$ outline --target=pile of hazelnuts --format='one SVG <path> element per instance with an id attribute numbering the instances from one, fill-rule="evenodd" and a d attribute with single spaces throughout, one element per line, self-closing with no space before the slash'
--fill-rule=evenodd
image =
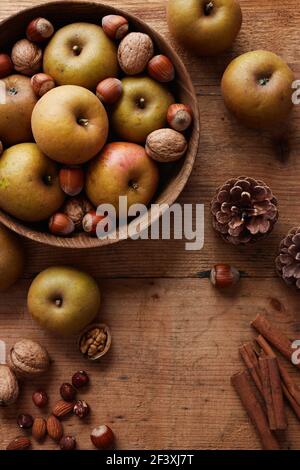
<path id="1" fill-rule="evenodd" d="M 118 15 L 108 15 L 102 18 L 102 27 L 104 32 L 110 39 L 121 42 L 118 49 L 118 59 L 120 67 L 126 75 L 135 75 L 146 71 L 151 78 L 161 83 L 172 82 L 175 78 L 175 67 L 169 58 L 162 54 L 155 55 L 151 38 L 146 34 L 136 32 L 129 34 L 129 23 L 125 17 Z M 31 21 L 26 30 L 26 38 L 19 40 L 12 48 L 11 56 L 4 54 L 0 54 L 0 79 L 6 77 L 14 70 L 30 77 L 33 89 L 38 99 L 56 86 L 55 80 L 49 75 L 40 72 L 42 65 L 43 53 L 41 44 L 52 37 L 54 33 L 54 27 L 51 22 L 44 18 L 39 17 Z M 59 175 L 59 182 L 64 193 L 69 197 L 62 208 L 49 219 L 48 226 L 50 233 L 60 236 L 68 236 L 77 232 L 84 232 L 96 237 L 96 227 L 103 217 L 96 214 L 96 209 L 87 198 L 84 193 L 85 179 L 85 170 L 80 166 L 69 166 L 60 168 Z M 158 129 L 148 136 L 145 146 L 146 153 L 153 159 L 161 163 L 176 161 L 186 153 L 188 146 L 184 133 L 191 125 L 193 118 L 192 109 L 187 104 L 174 103 L 169 106 L 166 118 L 169 128 Z M 96 88 L 96 95 L 105 107 L 115 104 L 120 98 L 123 92 L 121 79 L 110 77 L 100 82 Z M 140 55 L 144 45 L 144 52 L 138 59 L 133 52 L 133 60 L 126 60 L 125 54 L 130 48 L 130 41 L 141 40 Z M 144 53 L 148 47 L 148 54 Z"/>
<path id="2" fill-rule="evenodd" d="M 17 419 L 17 423 L 20 429 L 31 430 L 32 437 L 40 443 L 44 441 L 47 435 L 56 442 L 57 442 L 61 450 L 75 450 L 78 445 L 74 436 L 64 435 L 63 426 L 61 420 L 72 413 L 81 419 L 86 418 L 89 414 L 90 408 L 86 401 L 77 398 L 77 391 L 88 385 L 90 381 L 88 374 L 84 371 L 79 371 L 74 374 L 70 383 L 63 383 L 60 388 L 61 399 L 53 406 L 51 415 L 46 419 L 40 416 L 34 418 L 29 414 L 20 414 Z M 92 430 L 90 437 L 91 441 L 96 448 L 102 450 L 112 449 L 114 445 L 115 439 L 113 431 L 107 425 L 102 425 Z M 26 436 L 19 436 L 8 444 L 7 450 L 15 450 L 19 449 L 24 450 L 31 446 L 31 440 Z M 46 390 L 37 390 L 33 393 L 32 398 L 34 405 L 40 409 L 47 407 L 49 400 Z"/>

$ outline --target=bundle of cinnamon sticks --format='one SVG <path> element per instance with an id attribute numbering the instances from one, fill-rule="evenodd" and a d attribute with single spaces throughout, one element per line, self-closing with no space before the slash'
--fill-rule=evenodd
<path id="1" fill-rule="evenodd" d="M 291 362 L 291 358 L 294 352 L 290 339 L 276 327 L 272 326 L 264 316 L 258 315 L 251 324 L 260 334 L 254 341 L 244 344 L 239 349 L 240 354 L 246 366 L 246 370 L 232 376 L 231 381 L 259 435 L 264 450 L 279 450 L 280 446 L 275 431 L 284 431 L 288 426 L 285 409 L 284 397 L 289 404 L 300 421 L 300 389 L 295 383 L 285 365 L 275 353 L 272 346 Z M 300 368 L 300 364 L 295 366 Z"/>

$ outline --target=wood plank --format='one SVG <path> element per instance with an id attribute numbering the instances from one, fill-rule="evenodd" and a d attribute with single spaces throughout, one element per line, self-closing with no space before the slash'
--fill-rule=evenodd
<path id="1" fill-rule="evenodd" d="M 249 324 L 258 312 L 267 313 L 268 318 L 293 337 L 300 326 L 297 320 L 298 294 L 291 295 L 278 281 L 244 279 L 234 297 L 216 291 L 207 280 L 100 280 L 104 300 L 99 317 L 112 327 L 113 348 L 100 364 L 91 365 L 81 358 L 75 349 L 75 340 L 62 340 L 45 333 L 31 321 L 24 308 L 29 281 L 24 281 L 19 287 L 2 297 L 0 309 L 1 331 L 0 339 L 5 339 L 10 347 L 20 335 L 42 341 L 47 347 L 54 361 L 50 376 L 22 386 L 22 397 L 17 406 L 0 410 L 1 428 L 1 448 L 18 433 L 15 421 L 17 413 L 28 412 L 37 413 L 31 402 L 31 394 L 36 387 L 42 386 L 48 389 L 52 405 L 58 397 L 58 387 L 64 381 L 69 380 L 72 372 L 82 368 L 86 369 L 91 376 L 92 386 L 87 392 L 82 394 L 91 405 L 92 414 L 86 425 L 73 417 L 65 421 L 66 432 L 77 434 L 81 449 L 90 449 L 89 432 L 94 425 L 106 422 L 114 429 L 118 437 L 118 447 L 124 449 L 175 448 L 189 449 L 210 448 L 228 449 L 259 448 L 260 444 L 230 384 L 230 376 L 244 367 L 237 351 L 240 345 L 254 336 Z M 295 449 L 300 447 L 299 422 L 289 413 L 289 427 L 284 445 Z M 56 448 L 48 438 L 43 448 Z M 299 372 L 292 371 L 296 380 L 300 384 Z"/>

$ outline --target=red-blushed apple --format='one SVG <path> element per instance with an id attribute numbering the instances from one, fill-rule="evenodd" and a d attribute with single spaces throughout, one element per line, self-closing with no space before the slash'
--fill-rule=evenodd
<path id="1" fill-rule="evenodd" d="M 242 23 L 242 14 L 240 6 L 237 0 L 168 0 L 167 17 L 170 31 L 179 42 L 194 53 L 198 55 L 209 56 L 216 55 L 230 48 L 240 30 Z"/>
<path id="2" fill-rule="evenodd" d="M 68 85 L 64 85 L 53 89 L 46 94 L 39 100 L 32 113 L 32 129 L 35 140 L 42 151 L 53 160 L 66 164 L 80 164 L 89 160 L 93 157 L 101 150 L 105 143 L 108 135 L 109 124 L 107 114 L 104 107 L 98 98 L 90 91 L 80 86 Z"/>
<path id="3" fill-rule="evenodd" d="M 89 163 L 86 180 L 86 192 L 88 197 L 96 208 L 101 204 L 110 204 L 114 206 L 117 214 L 119 213 L 119 196 L 127 196 L 128 200 L 128 207 L 137 203 L 148 205 L 157 190 L 159 179 L 159 173 L 157 165 L 146 153 L 144 148 L 136 144 L 125 142 L 115 142 L 106 145 L 100 154 Z"/>
<path id="4" fill-rule="evenodd" d="M 48 268 L 39 274 L 32 283 L 29 290 L 27 302 L 29 311 L 33 318 L 44 328 L 58 334 L 67 336 L 78 333 L 88 324 L 92 321 L 99 311 L 101 299 L 100 291 L 98 285 L 94 279 L 86 273 L 74 268 L 65 266 L 57 266 Z"/>
<path id="5" fill-rule="evenodd" d="M 262 50 L 248 52 L 242 55 L 233 60 L 227 68 L 223 76 L 221 85 L 223 98 L 228 109 L 242 122 L 248 127 L 260 129 L 274 129 L 283 124 L 289 116 L 293 106 L 292 99 L 294 75 L 292 71 L 284 61 L 278 56 L 271 52 Z"/>

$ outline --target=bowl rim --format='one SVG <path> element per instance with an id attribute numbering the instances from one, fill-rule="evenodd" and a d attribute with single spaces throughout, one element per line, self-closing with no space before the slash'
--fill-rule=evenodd
<path id="1" fill-rule="evenodd" d="M 98 7 L 107 9 L 107 14 L 117 14 L 125 16 L 128 20 L 138 24 L 150 33 L 154 34 L 154 40 L 163 43 L 164 47 L 176 57 L 175 69 L 180 69 L 181 73 L 185 75 L 185 82 L 184 87 L 191 97 L 195 104 L 193 128 L 189 142 L 193 139 L 193 146 L 189 146 L 187 154 L 183 163 L 180 175 L 180 180 L 177 182 L 172 195 L 162 202 L 172 205 L 177 200 L 187 183 L 193 169 L 198 152 L 200 137 L 200 115 L 199 106 L 195 89 L 190 75 L 177 51 L 168 43 L 167 39 L 158 32 L 151 26 L 134 14 L 113 6 L 102 3 L 82 0 L 70 0 L 66 1 L 58 0 L 45 4 L 41 3 L 21 10 L 3 19 L 0 23 L 0 29 L 7 23 L 14 19 L 22 18 L 25 13 L 34 17 L 35 12 L 43 8 L 49 8 L 66 6 L 71 7 L 81 5 L 86 7 L 90 6 L 94 8 Z M 0 209 L 0 222 L 8 228 L 20 235 L 31 240 L 47 245 L 55 247 L 80 249 L 93 248 L 114 244 L 129 238 L 127 232 L 128 224 L 125 229 L 119 228 L 117 237 L 113 239 L 102 239 L 87 236 L 59 237 L 46 232 L 39 231 L 27 226 L 25 222 L 20 221 L 16 219 Z M 152 223 L 160 219 L 162 213 L 159 213 L 149 221 L 150 208 L 140 222 L 140 226 L 142 230 L 149 229 Z"/>

